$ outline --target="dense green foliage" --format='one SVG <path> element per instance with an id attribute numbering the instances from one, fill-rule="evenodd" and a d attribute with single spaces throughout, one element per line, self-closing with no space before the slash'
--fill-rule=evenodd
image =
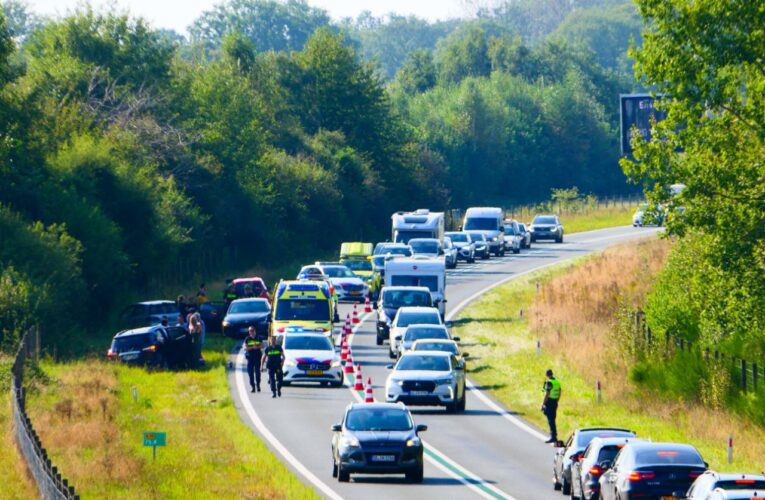
<path id="1" fill-rule="evenodd" d="M 643 48 L 636 51 L 638 76 L 668 96 L 669 119 L 656 125 L 653 142 L 636 141 L 635 161 L 625 161 L 623 166 L 632 179 L 643 184 L 653 202 L 670 206 L 669 230 L 684 240 L 677 248 L 650 302 L 649 318 L 656 331 L 666 331 L 700 340 L 705 345 L 720 346 L 755 362 L 765 356 L 765 208 L 765 167 L 761 161 L 765 151 L 765 74 L 762 63 L 765 56 L 765 7 L 759 2 L 710 0 L 641 0 L 636 3 L 651 29 L 645 34 Z M 688 186 L 679 196 L 673 197 L 667 187 L 678 182 Z M 686 207 L 682 213 L 673 211 L 678 206 Z"/>
<path id="2" fill-rule="evenodd" d="M 229 0 L 204 13 L 190 28 L 189 42 L 170 31 L 152 29 L 145 21 L 84 6 L 60 18 L 41 21 L 15 0 L 1 3 L 11 19 L 0 16 L 0 324 L 5 345 L 32 323 L 42 323 L 51 340 L 94 330 L 126 301 L 167 286 L 258 265 L 269 266 L 334 250 L 342 239 L 385 239 L 392 211 L 425 207 L 437 209 L 483 203 L 515 204 L 549 198 L 550 189 L 577 186 L 584 192 L 611 194 L 627 189 L 618 167 L 614 96 L 633 84 L 622 74 L 602 66 L 591 49 L 559 39 L 530 41 L 506 28 L 499 14 L 432 24 L 417 19 L 392 16 L 385 21 L 367 16 L 333 26 L 325 12 L 299 0 Z M 550 23 L 542 30 L 548 34 L 558 24 Z M 566 10 L 561 19 L 587 4 Z"/>

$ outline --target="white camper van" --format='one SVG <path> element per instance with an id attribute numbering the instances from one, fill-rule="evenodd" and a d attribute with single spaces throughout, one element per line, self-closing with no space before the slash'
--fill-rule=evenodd
<path id="1" fill-rule="evenodd" d="M 443 242 L 444 230 L 444 212 L 431 212 L 427 209 L 419 209 L 413 212 L 397 212 L 392 215 L 392 241 L 398 243 L 408 243 L 409 240 L 415 238 L 434 238 Z"/>
<path id="2" fill-rule="evenodd" d="M 398 258 L 385 262 L 384 286 L 417 286 L 426 287 L 430 290 L 434 307 L 438 308 L 442 318 L 445 314 L 445 301 L 446 272 L 444 260 L 413 257 L 411 258 Z"/>
<path id="3" fill-rule="evenodd" d="M 462 231 L 478 232 L 484 234 L 489 246 L 489 251 L 498 256 L 504 256 L 504 227 L 503 222 L 504 218 L 502 209 L 497 207 L 473 207 L 467 209 L 462 227 Z"/>

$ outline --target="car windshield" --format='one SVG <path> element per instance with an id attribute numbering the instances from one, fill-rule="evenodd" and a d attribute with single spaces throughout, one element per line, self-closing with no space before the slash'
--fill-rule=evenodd
<path id="1" fill-rule="evenodd" d="M 277 303 L 274 319 L 281 321 L 292 321 L 296 320 L 309 321 L 329 321 L 330 317 L 329 304 L 327 300 L 313 299 L 280 299 Z"/>
<path id="2" fill-rule="evenodd" d="M 415 254 L 438 254 L 439 246 L 437 242 L 433 241 L 414 241 L 410 243 L 412 249 Z"/>
<path id="3" fill-rule="evenodd" d="M 265 300 L 253 300 L 251 301 L 233 302 L 228 311 L 229 314 L 256 313 L 266 313 L 270 311 L 270 308 L 268 304 Z"/>
<path id="4" fill-rule="evenodd" d="M 740 479 L 720 480 L 715 483 L 715 487 L 725 490 L 765 490 L 765 480 L 740 478 Z"/>
<path id="5" fill-rule="evenodd" d="M 413 341 L 420 339 L 448 339 L 448 334 L 444 328 L 420 327 L 409 327 L 405 333 L 404 340 Z"/>
<path id="6" fill-rule="evenodd" d="M 398 308 L 404 306 L 431 306 L 432 299 L 429 292 L 409 290 L 383 290 L 383 307 Z"/>
<path id="7" fill-rule="evenodd" d="M 634 433 L 622 430 L 616 430 L 603 429 L 597 430 L 582 431 L 578 433 L 577 443 L 577 447 L 584 448 L 596 437 L 634 437 Z"/>
<path id="8" fill-rule="evenodd" d="M 396 366 L 396 370 L 403 371 L 450 371 L 450 367 L 449 358 L 445 356 L 417 355 L 415 356 L 403 356 Z"/>
<path id="9" fill-rule="evenodd" d="M 391 277 L 391 286 L 412 286 L 427 287 L 431 292 L 438 292 L 438 276 L 420 276 L 416 275 L 412 276 L 408 275 L 396 275 Z"/>
<path id="10" fill-rule="evenodd" d="M 437 351 L 448 352 L 454 354 L 459 354 L 458 348 L 456 345 L 450 342 L 418 342 L 415 346 L 415 351 Z"/>
<path id="11" fill-rule="evenodd" d="M 507 226 L 504 226 L 506 236 L 507 235 L 514 235 L 515 233 L 515 231 L 514 226 L 510 225 L 505 225 Z"/>
<path id="12" fill-rule="evenodd" d="M 345 278 L 356 277 L 351 270 L 344 266 L 335 266 L 331 267 L 324 267 L 324 273 L 331 278 Z"/>
<path id="13" fill-rule="evenodd" d="M 322 335 L 289 335 L 284 338 L 284 350 L 315 350 L 330 351 L 334 352 L 334 348 L 328 338 Z"/>
<path id="14" fill-rule="evenodd" d="M 398 243 L 408 243 L 411 239 L 420 238 L 433 238 L 433 231 L 397 231 L 395 242 Z"/>
<path id="15" fill-rule="evenodd" d="M 477 242 L 485 241 L 485 236 L 481 233 L 469 233 L 473 241 L 479 241 Z"/>
<path id="16" fill-rule="evenodd" d="M 468 238 L 466 234 L 462 233 L 451 233 L 448 235 L 452 242 L 468 242 Z"/>
<path id="17" fill-rule="evenodd" d="M 551 224 L 549 225 L 556 224 L 556 222 L 555 217 L 549 216 L 538 216 L 533 219 L 533 224 L 546 224 L 544 225 Z"/>
<path id="18" fill-rule="evenodd" d="M 407 312 L 399 313 L 396 326 L 401 327 L 408 326 L 412 324 L 432 324 L 436 325 L 441 324 L 439 312 Z"/>
<path id="19" fill-rule="evenodd" d="M 685 448 L 666 448 L 652 447 L 647 449 L 642 449 L 636 450 L 635 459 L 636 464 L 641 465 L 694 465 L 704 467 L 704 462 L 702 458 L 696 450 Z"/>
<path id="20" fill-rule="evenodd" d="M 143 334 L 138 334 L 122 336 L 114 339 L 112 345 L 112 351 L 117 353 L 122 352 L 126 352 L 134 350 L 139 350 L 150 345 L 155 343 L 156 337 L 154 332 L 150 332 Z"/>
<path id="21" fill-rule="evenodd" d="M 412 251 L 410 247 L 395 247 L 386 251 L 387 254 L 394 255 L 402 255 L 407 257 L 411 257 L 412 255 Z"/>
<path id="22" fill-rule="evenodd" d="M 258 281 L 248 281 L 246 282 L 239 282 L 235 284 L 235 293 L 239 296 L 244 295 L 248 289 L 251 290 L 254 295 L 260 295 L 265 291 L 265 287 L 263 286 L 262 282 Z"/>
<path id="23" fill-rule="evenodd" d="M 163 303 L 159 304 L 152 304 L 149 306 L 149 310 L 148 314 L 152 315 L 156 315 L 165 314 L 165 315 L 172 314 L 177 314 L 179 311 L 178 306 L 174 303 Z"/>
<path id="24" fill-rule="evenodd" d="M 489 230 L 496 231 L 498 228 L 498 222 L 496 218 L 490 218 L 472 217 L 466 219 L 464 225 L 464 229 L 469 230 Z"/>
<path id="25" fill-rule="evenodd" d="M 306 267 L 300 270 L 299 277 L 319 276 L 323 276 L 321 269 L 314 267 Z"/>
<path id="26" fill-rule="evenodd" d="M 373 270 L 372 266 L 372 262 L 368 260 L 349 260 L 342 263 L 346 266 L 346 267 L 353 271 L 371 271 Z"/>
<path id="27" fill-rule="evenodd" d="M 369 409 L 355 409 L 348 412 L 345 424 L 347 428 L 352 431 L 404 431 L 413 429 L 413 423 L 407 411 L 400 409 L 377 409 L 379 408 Z"/>

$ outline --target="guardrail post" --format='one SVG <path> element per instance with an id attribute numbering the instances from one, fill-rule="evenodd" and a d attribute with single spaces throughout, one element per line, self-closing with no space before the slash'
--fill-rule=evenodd
<path id="1" fill-rule="evenodd" d="M 741 374 L 741 379 L 742 389 L 745 393 L 747 390 L 747 365 L 746 360 L 742 359 L 740 360 Z"/>

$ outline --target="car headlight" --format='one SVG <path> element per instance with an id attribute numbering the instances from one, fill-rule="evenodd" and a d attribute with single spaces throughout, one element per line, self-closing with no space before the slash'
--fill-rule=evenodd
<path id="1" fill-rule="evenodd" d="M 356 437 L 352 436 L 344 436 L 342 439 L 341 443 L 341 447 L 348 448 L 360 448 L 360 443 L 358 439 Z"/>
<path id="2" fill-rule="evenodd" d="M 495 236 L 492 240 L 492 241 L 497 242 L 499 241 L 499 237 L 497 236 L 496 238 Z"/>
<path id="3" fill-rule="evenodd" d="M 291 367 L 293 367 L 297 365 L 296 361 L 294 360 L 288 359 L 284 361 L 284 366 Z"/>
<path id="4" fill-rule="evenodd" d="M 225 321 L 225 319 L 222 323 L 223 328 L 224 327 L 228 327 L 232 325 L 231 324 L 229 321 Z"/>
<path id="5" fill-rule="evenodd" d="M 341 361 L 339 358 L 331 363 L 331 367 L 336 368 L 340 366 L 341 366 Z"/>
<path id="6" fill-rule="evenodd" d="M 448 377 L 434 380 L 437 386 L 438 385 L 451 385 L 452 381 L 454 380 L 452 376 Z"/>
<path id="7" fill-rule="evenodd" d="M 406 444 L 407 447 L 417 447 L 421 446 L 421 440 L 419 437 L 415 436 L 407 441 Z"/>
<path id="8" fill-rule="evenodd" d="M 403 380 L 393 380 L 391 381 L 401 387 L 402 385 L 403 387 L 404 382 Z"/>

